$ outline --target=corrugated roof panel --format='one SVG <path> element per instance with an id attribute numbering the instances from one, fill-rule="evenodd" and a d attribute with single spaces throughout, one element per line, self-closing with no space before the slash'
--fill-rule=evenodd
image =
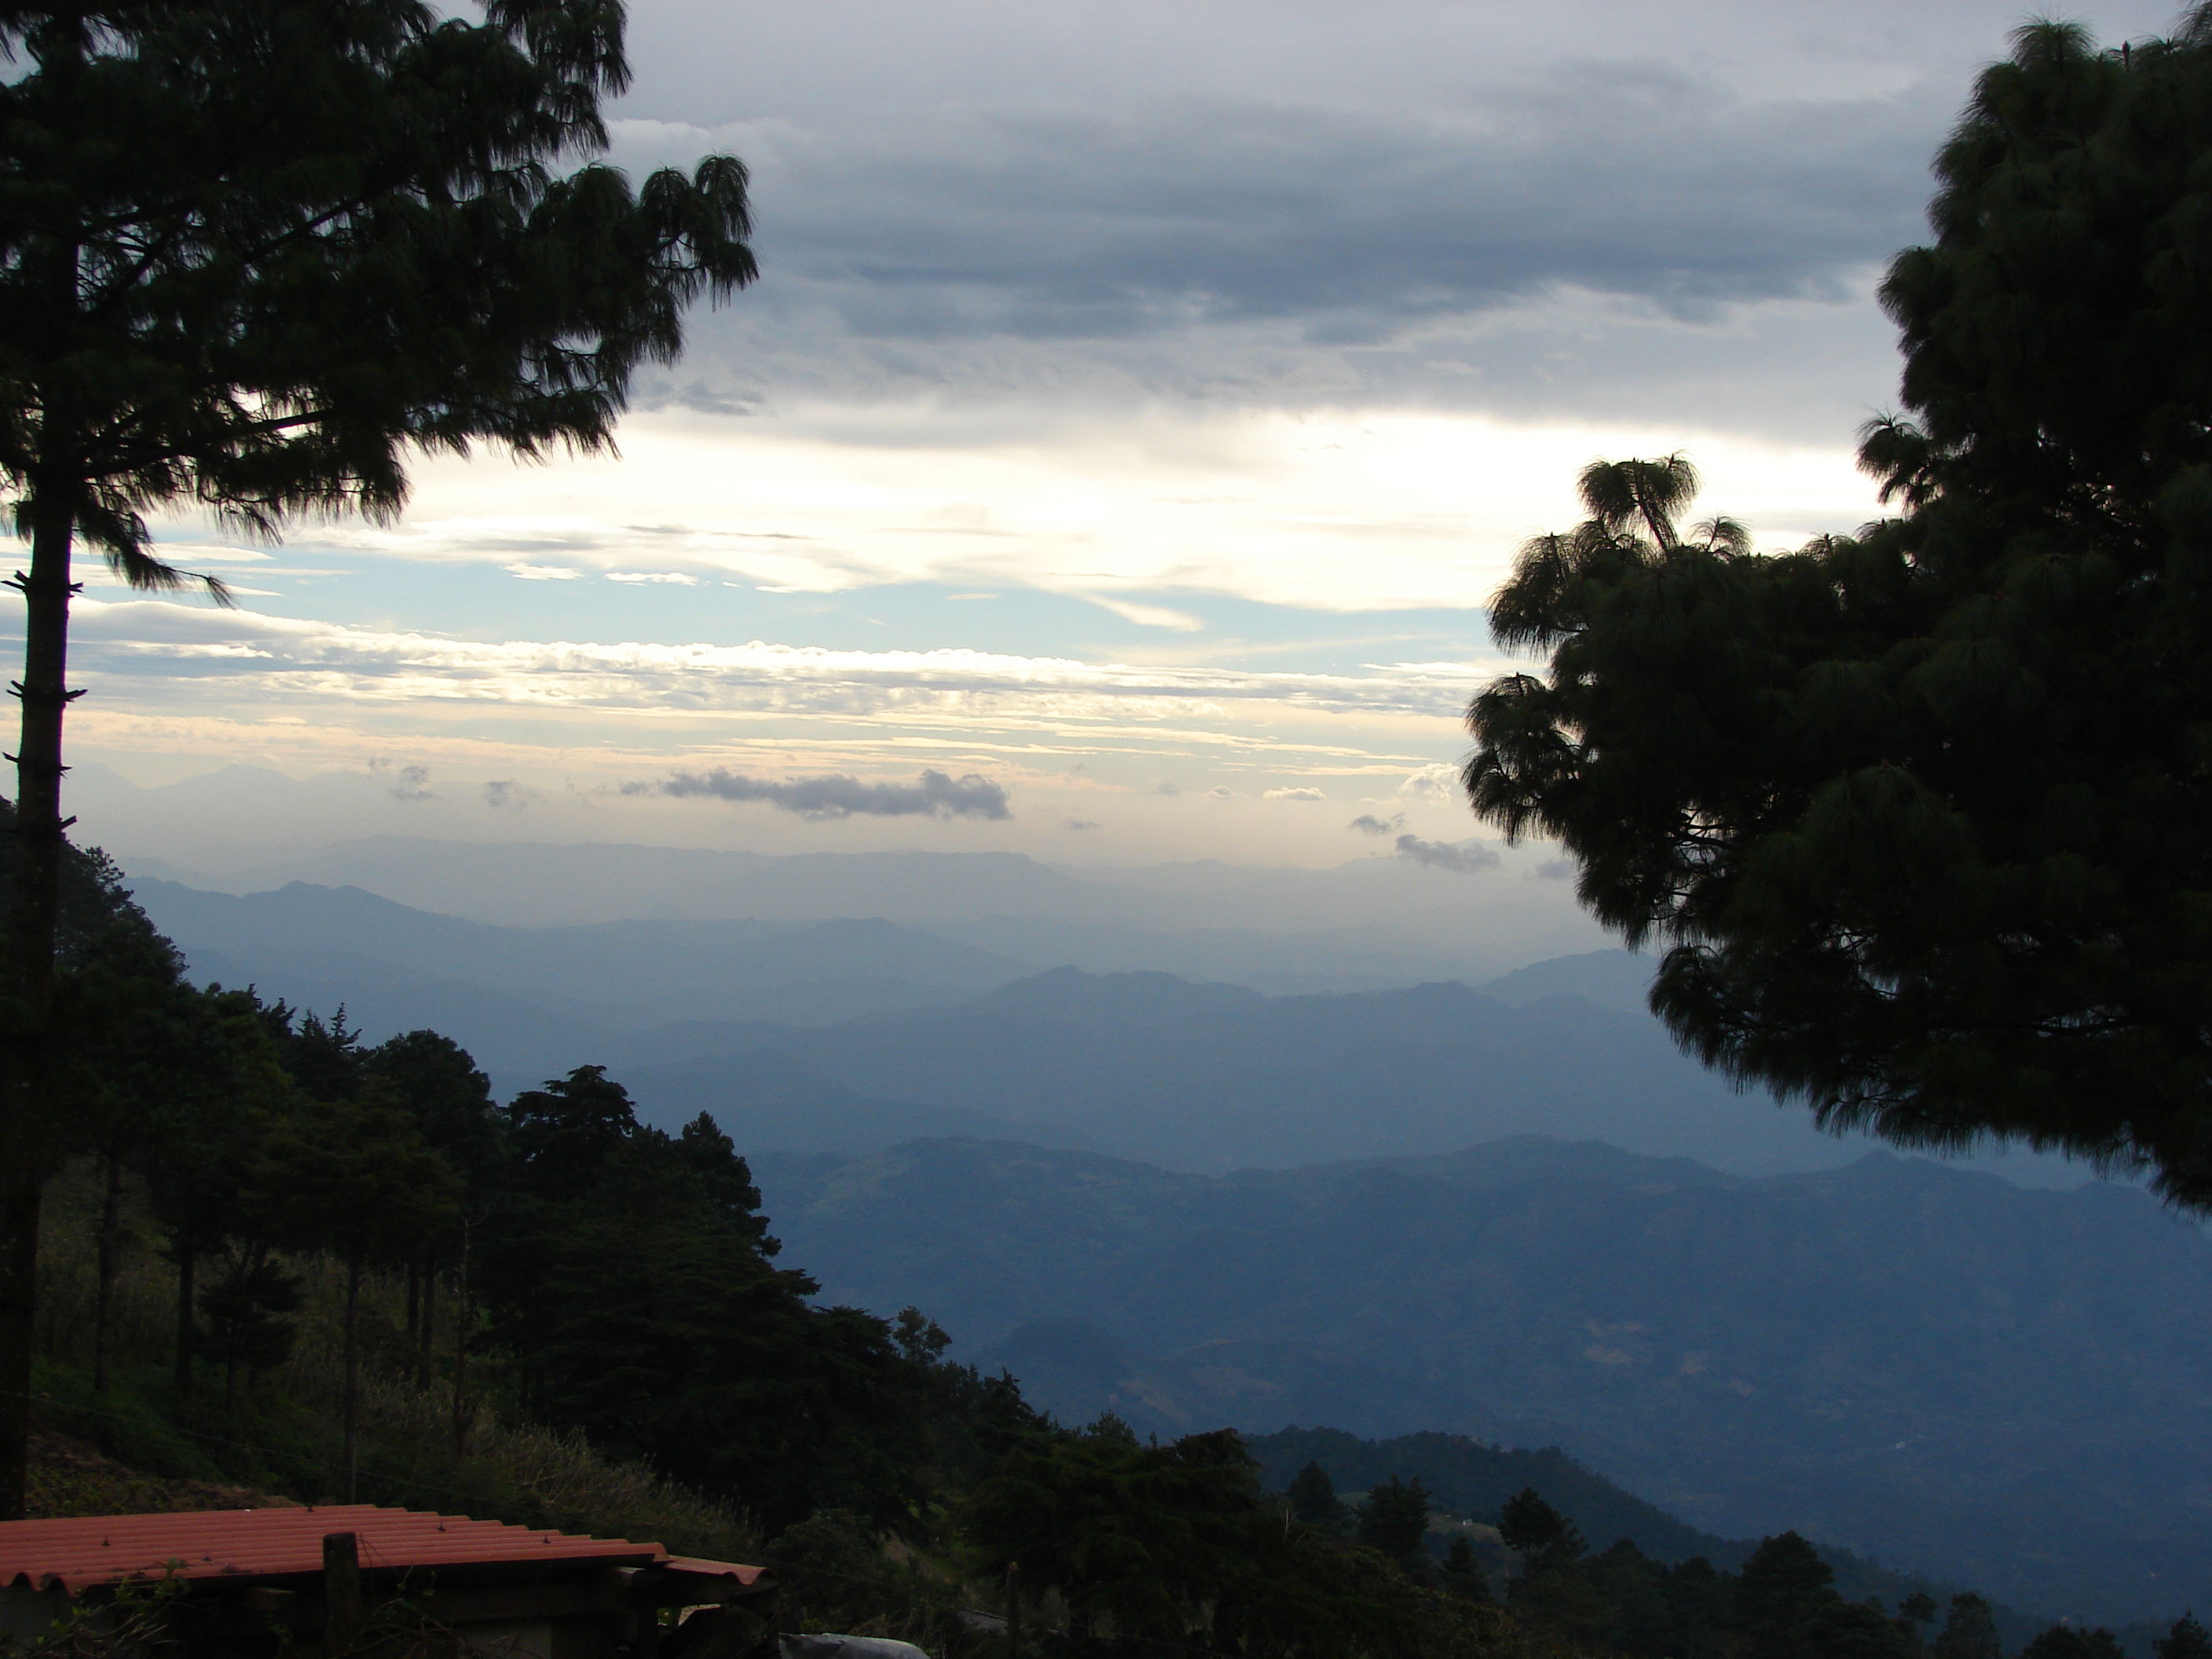
<path id="1" fill-rule="evenodd" d="M 567 1534 L 459 1516 L 363 1504 L 0 1522 L 0 1585 L 62 1586 L 73 1595 L 89 1587 L 171 1573 L 187 1578 L 319 1573 L 322 1567 L 322 1540 L 329 1533 L 356 1533 L 362 1567 L 370 1571 L 458 1565 L 593 1562 L 643 1566 L 669 1559 L 660 1545 Z M 686 1564 L 743 1574 L 755 1570 L 717 1564 Z"/>

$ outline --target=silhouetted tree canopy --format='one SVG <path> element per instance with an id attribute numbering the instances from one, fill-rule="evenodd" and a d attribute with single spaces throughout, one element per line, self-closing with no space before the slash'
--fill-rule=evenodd
<path id="1" fill-rule="evenodd" d="M 639 188 L 605 165 L 556 169 L 605 145 L 600 100 L 626 85 L 622 6 L 609 0 L 495 0 L 462 18 L 417 0 L 93 0 L 0 6 L 0 476 L 31 556 L 18 586 L 27 605 L 15 843 L 0 990 L 0 1518 L 21 1513 L 40 1182 L 63 1152 L 53 1083 L 53 975 L 65 823 L 60 800 L 73 549 L 83 538 L 133 587 L 173 590 L 194 580 L 155 556 L 144 514 L 181 501 L 264 535 L 301 511 L 358 510 L 388 519 L 404 501 L 410 451 L 463 453 L 485 441 L 526 456 L 606 446 L 638 365 L 676 357 L 684 303 L 752 280 L 744 167 L 726 155 L 653 174 Z"/>
<path id="2" fill-rule="evenodd" d="M 1531 1486 L 1512 1496 L 1500 1510 L 1499 1536 L 1505 1547 L 1521 1557 L 1524 1576 L 1531 1576 L 1547 1566 L 1571 1562 L 1582 1556 L 1587 1547 L 1578 1528 Z"/>
<path id="3" fill-rule="evenodd" d="M 1665 945 L 1652 1002 L 1685 1045 L 1735 1078 L 1808 1103 L 1825 1126 L 1866 1128 L 1906 1145 L 1954 1149 L 1992 1135 L 2148 1172 L 2168 1199 L 2212 1208 L 2212 9 L 2198 10 L 2172 40 L 2104 52 L 2075 25 L 2033 23 L 1982 79 L 1938 162 L 1931 244 L 1899 255 L 1881 291 L 1904 337 L 1905 416 L 1868 428 L 1861 457 L 1899 515 L 1780 556 L 1755 556 L 1740 524 L 1682 525 L 1696 479 L 1681 458 L 1595 465 L 1583 477 L 1583 525 L 1530 543 L 1493 605 L 1497 639 L 1548 654 L 1547 671 L 1500 678 L 1474 697 L 1466 785 L 1476 811 L 1511 835 L 1556 836 L 1578 860 L 1580 898 L 1632 945 Z"/>
<path id="4" fill-rule="evenodd" d="M 738 1499 L 774 1530 L 825 1508 L 845 1510 L 877 1531 L 911 1526 L 924 1498 L 933 1455 L 930 1409 L 942 1396 L 926 1321 L 896 1333 L 889 1322 L 854 1309 L 811 1306 L 816 1283 L 802 1273 L 776 1267 L 757 1189 L 730 1140 L 702 1114 L 674 1135 L 637 1121 L 626 1091 L 594 1066 L 518 1096 L 503 1114 L 508 1158 L 484 1233 L 483 1291 L 495 1316 L 491 1334 L 512 1357 L 532 1413 L 616 1450 L 644 1457 L 702 1490 Z"/>
<path id="5" fill-rule="evenodd" d="M 2212 1633 L 2191 1613 L 2186 1613 L 2171 1626 L 2166 1635 L 2152 1644 L 2158 1659 L 2212 1659 Z"/>
<path id="6" fill-rule="evenodd" d="M 1286 1495 L 1291 1517 L 1322 1532 L 1333 1534 L 1343 1531 L 1349 1518 L 1345 1504 L 1338 1496 L 1330 1478 L 1316 1462 L 1309 1461 L 1291 1482 Z"/>
<path id="7" fill-rule="evenodd" d="M 1358 1512 L 1357 1535 L 1358 1541 L 1419 1573 L 1426 1570 L 1423 1550 L 1429 1523 L 1431 1499 L 1421 1480 L 1403 1480 L 1395 1474 L 1370 1489 Z"/>

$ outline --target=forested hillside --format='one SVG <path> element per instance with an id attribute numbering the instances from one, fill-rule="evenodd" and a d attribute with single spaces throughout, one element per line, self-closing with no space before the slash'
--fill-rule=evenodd
<path id="1" fill-rule="evenodd" d="M 1642 1658 L 1784 1641 L 1791 1655 L 1970 1653 L 1996 1639 L 1996 1612 L 1970 1593 L 1939 1601 L 1842 1557 L 1843 1577 L 1789 1527 L 1753 1545 L 1711 1543 L 1555 1453 L 1502 1454 L 1423 1443 L 1437 1486 L 1366 1468 L 1340 1433 L 1282 1439 L 1261 1462 L 1206 1396 L 1268 1390 L 1249 1341 L 1147 1377 L 1097 1372 L 1109 1409 L 1059 1392 L 1069 1380 L 961 1362 L 940 1315 L 975 1346 L 1054 1346 L 1051 1322 L 1024 1318 L 1042 1280 L 1002 1279 L 985 1298 L 957 1280 L 963 1261 L 1022 1275 L 1058 1272 L 1069 1249 L 1093 1261 L 1091 1316 L 1162 1345 L 1188 1334 L 1170 1282 L 1289 1317 L 1293 1305 L 1238 1265 L 1236 1240 L 1262 1243 L 1322 1293 L 1305 1317 L 1328 1338 L 1334 1297 L 1356 1291 L 1368 1304 L 1367 1358 L 1393 1340 L 1389 1302 L 1336 1272 L 1386 1210 L 1399 1242 L 1374 1260 L 1418 1287 L 1460 1231 L 1556 1211 L 1582 1231 L 1520 1294 L 1559 1328 L 1530 1352 L 1555 1386 L 1578 1358 L 1626 1375 L 1672 1333 L 1589 1325 L 1571 1293 L 1622 1275 L 1622 1197 L 1694 1205 L 1685 1237 L 1714 1230 L 1731 1203 L 1779 1190 L 1683 1164 L 1529 1141 L 1437 1159 L 1213 1180 L 996 1142 L 922 1141 L 870 1159 L 763 1160 L 775 1199 L 710 1115 L 665 1129 L 641 1121 L 621 1082 L 590 1065 L 499 1102 L 464 1048 L 427 1028 L 368 1044 L 343 1019 L 191 980 L 102 860 L 73 862 L 63 996 L 78 1149 L 52 1194 L 40 1340 L 41 1504 L 56 1512 L 155 1500 L 179 1477 L 310 1499 L 351 1496 L 616 1533 L 770 1562 L 789 1578 L 793 1620 L 903 1633 L 954 1659 L 989 1653 L 993 1625 L 962 1610 L 1002 1604 L 1006 1569 L 1018 1563 L 1041 1650 L 1152 1652 L 1194 1643 L 1249 1656 L 1614 1653 Z M 856 1240 L 939 1275 L 942 1296 L 872 1310 Z M 1453 1361 L 1486 1390 L 1511 1384 L 1510 1321 Z M 1760 1361 L 1714 1342 L 1707 1368 L 1727 1388 Z M 2124 1218 L 2151 1244 L 2165 1218 L 2123 1194 Z M 1357 1504 L 1335 1497 L 1323 1461 L 1370 1484 Z M 1994 1250 L 2009 1249 L 2001 1204 L 1979 1216 Z M 1679 1276 L 1643 1239 L 1648 1276 Z M 2053 1244 L 2106 1245 L 2077 1225 Z M 1295 1197 L 1297 1249 L 1277 1215 Z M 1150 1291 L 1114 1282 L 1132 1261 Z M 1142 1009 L 1154 983 L 1117 986 Z"/>
<path id="2" fill-rule="evenodd" d="M 2212 1240 L 2131 1188 L 2028 1192 L 1993 1178 L 1877 1153 L 1840 1172 L 1751 1180 L 1605 1147 L 1525 1137 L 1444 1156 L 1203 1177 L 1082 1153 L 971 1140 L 927 1140 L 862 1158 L 763 1157 L 754 1164 L 781 1231 L 836 1297 L 880 1309 L 921 1302 L 986 1365 L 1008 1365 L 1043 1404 L 1077 1418 L 1109 1408 L 1163 1434 L 1224 1422 L 1257 1433 L 1318 1423 L 1372 1436 L 1449 1429 L 1506 1443 L 1565 1446 L 1582 1462 L 1706 1530 L 1745 1538 L 1793 1525 L 1879 1560 L 1946 1574 L 2045 1611 L 2148 1617 L 2175 1589 L 2209 1606 L 2198 1470 L 2212 1454 L 2212 1339 L 2198 1313 L 2212 1301 Z"/>

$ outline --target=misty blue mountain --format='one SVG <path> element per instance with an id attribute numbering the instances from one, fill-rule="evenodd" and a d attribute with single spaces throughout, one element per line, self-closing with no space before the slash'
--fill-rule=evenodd
<path id="1" fill-rule="evenodd" d="M 789 1260 L 822 1278 L 825 1295 L 890 1312 L 912 1302 L 1066 1418 L 1112 1409 L 1145 1428 L 1457 1434 L 1563 1453 L 1703 1534 L 1737 1541 L 1784 1528 L 2051 1613 L 2119 1620 L 2212 1595 L 2198 1553 L 2212 1434 L 2207 1241 L 2130 1188 L 2039 1191 L 1821 1137 L 1795 1111 L 1737 1094 L 1681 1055 L 1641 1003 L 1647 963 L 1618 951 L 1526 960 L 1502 975 L 1429 977 L 1401 915 L 1344 983 L 1296 959 L 1352 947 L 1346 930 L 1270 934 L 1252 927 L 1270 911 L 1325 929 L 1406 872 L 1237 872 L 1191 865 L 1120 873 L 1110 889 L 1016 857 L 766 858 L 629 848 L 593 899 L 664 914 L 528 927 L 421 908 L 361 888 L 298 883 L 241 896 L 146 878 L 134 890 L 198 975 L 349 1014 L 372 1036 L 429 1024 L 470 1047 L 507 1092 L 583 1064 L 606 1065 L 662 1126 L 710 1111 L 752 1159 Z M 453 881 L 581 880 L 578 848 L 519 848 L 459 862 Z M 1163 970 L 1206 953 L 1274 969 L 1265 989 Z M 415 845 L 362 843 L 410 879 L 436 867 Z M 2014 1159 L 2010 1174 L 2063 1183 L 2079 1172 Z M 720 887 L 672 915 L 684 878 Z"/>
<path id="2" fill-rule="evenodd" d="M 1370 990 L 1278 995 L 1152 970 L 1098 974 L 982 948 L 945 927 L 850 919 L 650 920 L 525 929 L 418 910 L 361 890 L 300 884 L 240 896 L 142 878 L 133 890 L 203 977 L 245 983 L 319 1009 L 340 1005 L 374 1037 L 423 1024 L 453 1034 L 510 1091 L 588 1062 L 615 1067 L 651 1120 L 671 1125 L 709 1109 L 748 1147 L 861 1152 L 922 1134 L 1000 1134 L 1203 1170 L 1444 1150 L 1504 1133 L 1540 1132 L 1602 1138 L 1642 1152 L 1689 1154 L 1747 1171 L 1834 1164 L 1852 1154 L 1761 1097 L 1744 1097 L 1681 1055 L 1640 1004 L 1644 965 L 1620 951 L 1546 960 L 1474 989 L 1454 980 Z M 1008 878 L 1050 888 L 1054 874 L 1025 860 L 946 861 L 950 884 Z M 872 861 L 786 859 L 775 865 L 803 885 L 809 870 L 845 871 L 855 892 L 886 878 Z M 1123 928 L 1115 934 L 1125 954 L 1174 961 L 1179 936 Z M 1068 924 L 1013 918 L 1040 945 Z M 830 900 L 787 892 L 789 906 Z"/>

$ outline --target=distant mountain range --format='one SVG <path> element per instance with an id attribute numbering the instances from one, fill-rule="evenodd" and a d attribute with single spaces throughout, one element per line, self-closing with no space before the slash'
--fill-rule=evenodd
<path id="1" fill-rule="evenodd" d="M 1216 1170 L 1443 1150 L 1498 1134 L 1538 1131 L 1600 1138 L 1641 1151 L 1698 1155 L 1747 1171 L 1840 1163 L 1851 1154 L 1765 1100 L 1744 1097 L 1683 1056 L 1650 1015 L 1618 1012 L 1574 996 L 1556 996 L 1517 1006 L 1455 982 L 1352 994 L 1267 997 L 1238 986 L 1192 983 L 1162 973 L 1094 975 L 1064 968 L 1012 982 L 969 1003 L 728 1042 L 725 1058 L 630 1066 L 622 1074 L 648 1108 L 669 1119 L 708 1109 L 750 1145 L 770 1144 L 756 1133 L 763 1097 L 787 1102 L 793 1076 L 811 1078 L 844 1097 L 989 1114 L 1020 1139 L 1080 1144 L 1177 1169 Z"/>
<path id="2" fill-rule="evenodd" d="M 1045 967 L 1068 963 L 1097 973 L 1148 969 L 1244 983 L 1271 992 L 1364 989 L 1437 979 L 1486 980 L 1534 961 L 1595 949 L 1609 942 L 1559 882 L 1444 871 L 1392 856 L 1362 856 L 1330 868 L 1247 866 L 1208 860 L 1147 866 L 1059 866 L 1016 854 L 896 851 L 786 854 L 609 843 L 462 841 L 386 835 L 306 848 L 252 846 L 253 836 L 222 837 L 192 851 L 158 837 L 179 863 L 111 848 L 134 874 L 235 895 L 271 890 L 295 883 L 358 889 L 416 909 L 525 929 L 637 920 L 802 922 L 873 916 Z M 149 791 L 88 765 L 73 781 L 88 823 L 191 823 L 218 799 L 230 817 L 258 797 L 280 817 L 279 799 L 303 787 L 259 769 L 238 767 Z M 340 792 L 381 792 L 358 775 L 322 781 Z"/>
<path id="3" fill-rule="evenodd" d="M 1152 970 L 1103 973 L 978 940 L 1107 939 L 1130 951 L 1183 936 L 1034 915 L 922 925 L 872 917 L 665 918 L 523 928 L 422 910 L 361 890 L 301 884 L 240 896 L 144 878 L 133 887 L 198 972 L 328 1011 L 343 1003 L 371 1037 L 430 1024 L 471 1047 L 505 1091 L 585 1063 L 607 1064 L 657 1122 L 711 1110 L 756 1161 L 777 1230 L 830 1295 L 889 1311 L 914 1302 L 1067 1417 L 1111 1408 L 1161 1433 L 1228 1423 L 1261 1432 L 1323 1424 L 1370 1437 L 1435 1430 L 1561 1448 L 1696 1528 L 1736 1540 L 1793 1526 L 1827 1543 L 1977 1586 L 2033 1611 L 2118 1620 L 2212 1607 L 2212 1575 L 2197 1545 L 2211 1516 L 2211 1246 L 2130 1188 L 2033 1192 L 1919 1161 L 1865 1158 L 1762 1100 L 1742 1097 L 1682 1058 L 1640 1003 L 1647 964 L 1617 951 L 1530 961 L 1494 980 L 1274 994 Z M 839 879 L 869 891 L 865 860 L 823 864 L 817 904 Z M 1010 891 L 1057 878 L 1014 860 Z M 1139 872 L 1170 899 L 1190 872 Z M 946 890 L 979 878 L 956 860 Z"/>
<path id="4" fill-rule="evenodd" d="M 1438 1151 L 1507 1133 L 1540 1132 L 1601 1138 L 1638 1151 L 1693 1155 L 1743 1171 L 1820 1167 L 1851 1155 L 1795 1115 L 1740 1095 L 1682 1055 L 1640 1004 L 1645 964 L 1624 951 L 1594 952 L 1527 966 L 1477 991 L 1454 981 L 1362 993 L 1279 996 L 1152 971 L 1102 975 L 1024 961 L 922 929 L 880 921 L 640 921 L 519 929 L 417 910 L 359 890 L 300 884 L 239 896 L 142 878 L 133 890 L 203 978 L 245 984 L 327 1012 L 340 1005 L 372 1038 L 425 1024 L 447 1032 L 479 1057 L 504 1093 L 588 1062 L 609 1066 L 653 1120 L 670 1124 L 709 1110 L 749 1149 L 865 1152 L 926 1134 L 1002 1135 L 1202 1170 Z"/>
<path id="5" fill-rule="evenodd" d="M 486 1057 L 497 1065 L 526 1056 L 550 1065 L 561 1055 L 544 1047 L 550 1030 L 568 1048 L 608 1034 L 700 1019 L 809 1024 L 897 1008 L 961 1000 L 1034 971 L 1036 965 L 878 920 L 780 921 L 635 921 L 543 928 L 506 927 L 410 908 L 361 890 L 298 884 L 239 896 L 139 877 L 130 883 L 137 898 L 204 977 L 314 988 L 284 994 L 325 1007 L 342 999 L 364 1020 L 402 1029 L 464 999 Z"/>
<path id="6" fill-rule="evenodd" d="M 1698 1528 L 1738 1539 L 1794 1527 L 1822 1541 L 1978 1588 L 2038 1613 L 2122 1620 L 2212 1607 L 2212 1560 L 2202 1547 L 2212 1515 L 2212 1241 L 2136 1190 L 2107 1186 L 2037 1192 L 1929 1163 L 1875 1153 L 1842 1170 L 1752 1180 L 1597 1145 L 1520 1137 L 1450 1154 L 1204 1177 L 1073 1151 L 972 1139 L 927 1139 L 866 1156 L 763 1154 L 754 1160 L 776 1231 L 830 1297 L 883 1310 L 924 1307 L 982 1364 L 1011 1368 L 1037 1398 L 1073 1420 L 1108 1409 L 1161 1434 L 1227 1424 L 1258 1432 L 1321 1423 L 1367 1436 L 1441 1429 L 1529 1447 L 1552 1444 Z"/>

